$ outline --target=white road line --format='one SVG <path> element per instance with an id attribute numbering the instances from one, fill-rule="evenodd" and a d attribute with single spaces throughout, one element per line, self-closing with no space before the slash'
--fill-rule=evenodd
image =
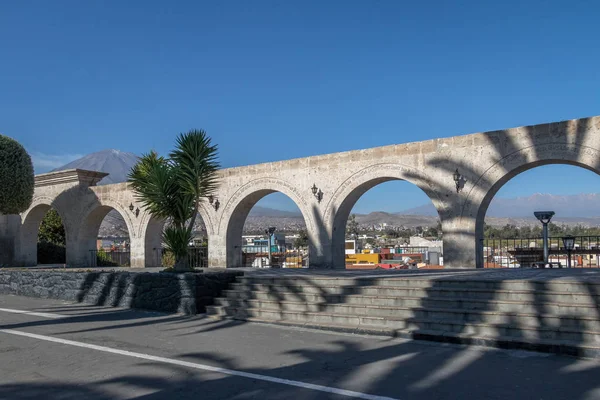
<path id="1" fill-rule="evenodd" d="M 53 319 L 68 318 L 66 317 L 70 317 L 66 315 L 56 314 L 50 313 L 36 312 L 25 310 L 12 309 L 0 308 L 0 312 L 4 312 L 22 314 L 41 317 Z"/>
<path id="2" fill-rule="evenodd" d="M 349 397 L 370 400 L 398 400 L 393 398 L 368 394 L 359 392 L 296 381 L 240 371 L 233 370 L 201 364 L 145 354 L 85 343 L 15 330 L 5 329 L 0 329 L 0 333 L 22 336 L 67 345 L 84 348 L 115 354 L 147 360 L 169 364 L 177 365 L 195 369 L 202 370 L 269 382 L 329 393 Z"/>

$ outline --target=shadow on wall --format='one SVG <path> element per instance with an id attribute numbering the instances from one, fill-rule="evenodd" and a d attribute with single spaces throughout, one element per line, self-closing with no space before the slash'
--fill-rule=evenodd
<path id="1" fill-rule="evenodd" d="M 483 226 L 486 212 L 493 197 L 503 185 L 518 174 L 539 166 L 551 164 L 566 164 L 582 167 L 600 174 L 600 158 L 592 165 L 586 165 L 579 162 L 583 157 L 584 145 L 592 128 L 592 118 L 584 118 L 576 120 L 522 127 L 521 132 L 526 138 L 518 141 L 535 144 L 530 147 L 520 145 L 510 130 L 503 130 L 483 133 L 500 158 L 495 167 L 501 169 L 500 179 L 494 181 L 472 168 L 469 160 L 458 162 L 449 156 L 437 156 L 426 162 L 429 168 L 445 171 L 443 182 L 417 176 L 410 177 L 419 180 L 433 187 L 446 188 L 446 197 L 457 195 L 454 189 L 452 175 L 457 168 L 465 180 L 471 184 L 471 189 L 459 192 L 458 210 L 440 209 L 440 214 L 444 230 L 444 241 L 452 240 L 448 233 L 452 234 L 456 237 L 472 240 L 475 245 L 477 267 L 483 268 Z M 547 145 L 568 146 L 576 152 L 570 154 L 564 149 L 560 155 L 557 149 L 544 150 Z M 445 258 L 462 259 L 460 254 L 452 254 L 444 248 Z M 474 227 L 474 231 L 467 229 L 451 229 L 452 225 Z M 566 131 L 574 132 L 574 139 L 570 142 L 565 135 Z M 547 150 L 552 157 L 540 153 Z M 529 158 L 527 151 L 532 153 Z"/>
<path id="2" fill-rule="evenodd" d="M 191 314 L 204 313 L 207 305 L 213 304 L 214 298 L 219 296 L 241 272 L 233 271 L 198 274 L 194 273 L 177 274 L 173 273 L 95 272 L 23 271 L 1 271 L 0 276 L 0 293 L 45 298 L 53 298 L 102 306 L 125 307 L 165 312 Z"/>
<path id="3" fill-rule="evenodd" d="M 138 273 L 113 272 L 109 273 L 87 273 L 77 296 L 77 301 L 97 305 L 105 305 L 185 314 L 192 315 L 206 312 L 206 305 L 212 305 L 215 298 L 220 296 L 223 290 L 229 286 L 241 272 L 195 273 L 186 273 L 182 274 L 170 273 Z"/>

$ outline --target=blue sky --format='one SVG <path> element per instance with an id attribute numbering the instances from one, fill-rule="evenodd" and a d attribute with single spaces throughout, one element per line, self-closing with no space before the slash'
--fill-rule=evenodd
<path id="1" fill-rule="evenodd" d="M 600 55 L 598 48 L 600 4 L 592 1 L 433 1 L 411 2 L 385 1 L 237 1 L 215 2 L 187 1 L 36 1 L 0 2 L 0 132 L 20 140 L 33 155 L 39 173 L 83 155 L 110 147 L 139 154 L 152 149 L 167 153 L 177 133 L 192 128 L 205 128 L 219 145 L 222 164 L 227 167 L 476 132 L 600 114 Z M 595 191 L 588 171 L 549 167 L 531 171 L 532 181 L 511 181 L 498 196 L 512 197 L 550 191 L 545 184 L 550 177 L 564 176 L 566 186 L 555 185 L 550 190 L 574 193 Z M 375 188 L 359 201 L 357 212 L 379 209 L 397 211 L 422 204 L 429 200 L 413 186 L 398 181 Z M 280 196 L 270 196 L 261 204 L 290 208 Z"/>

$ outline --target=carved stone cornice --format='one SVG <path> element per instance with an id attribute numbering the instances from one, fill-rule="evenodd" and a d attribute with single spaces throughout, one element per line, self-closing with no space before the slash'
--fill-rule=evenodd
<path id="1" fill-rule="evenodd" d="M 35 187 L 49 186 L 54 185 L 70 183 L 79 183 L 80 185 L 91 186 L 95 186 L 100 180 L 109 175 L 108 173 L 79 169 L 69 169 L 71 170 L 66 170 L 40 174 L 35 176 Z"/>

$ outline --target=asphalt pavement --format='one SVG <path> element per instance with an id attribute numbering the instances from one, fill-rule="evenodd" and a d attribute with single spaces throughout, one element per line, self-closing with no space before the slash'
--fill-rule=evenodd
<path id="1" fill-rule="evenodd" d="M 116 399 L 370 399 L 600 399 L 600 361 L 578 359 L 554 355 L 332 333 L 233 321 L 218 321 L 202 316 L 192 317 L 95 306 L 13 296 L 0 296 L 0 399 L 78 399 L 93 400 Z"/>

